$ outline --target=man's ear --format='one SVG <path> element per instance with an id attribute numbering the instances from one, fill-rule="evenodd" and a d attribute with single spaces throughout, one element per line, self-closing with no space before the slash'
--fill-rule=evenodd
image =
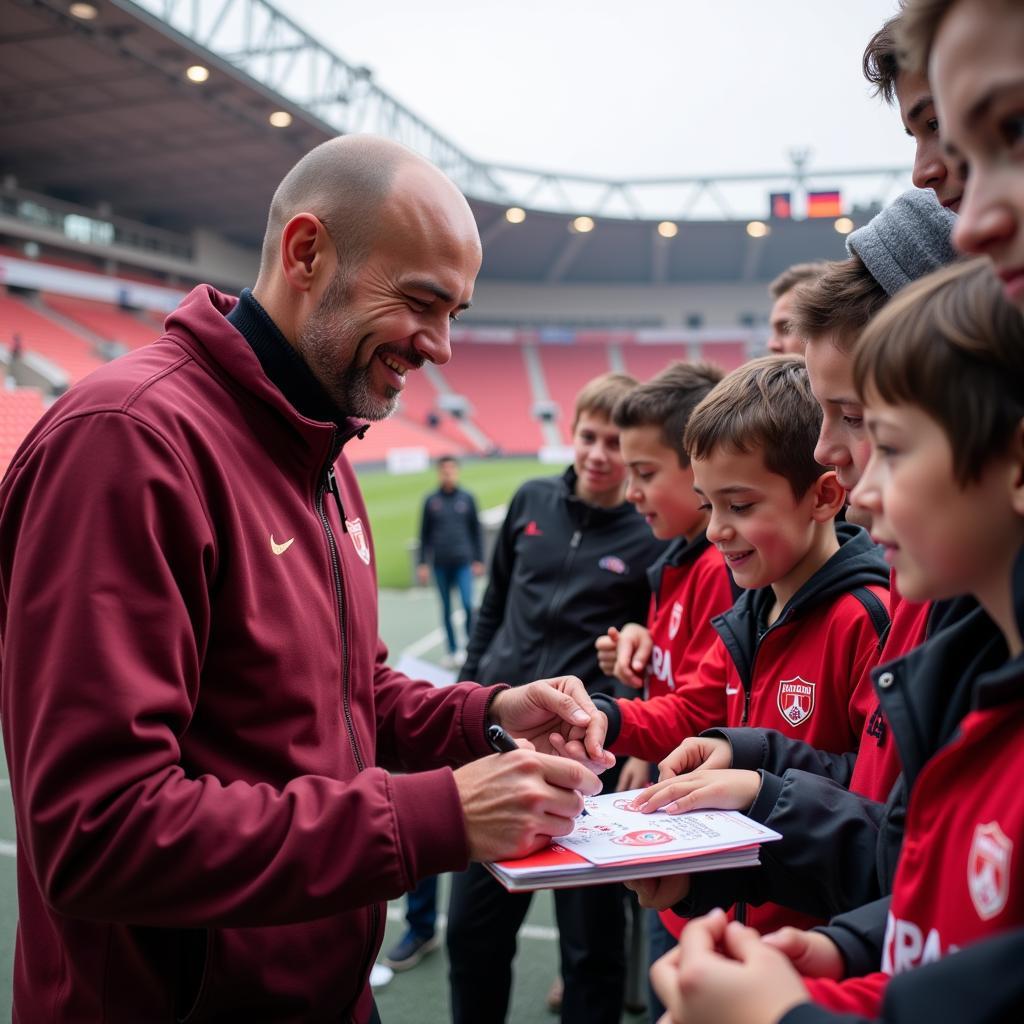
<path id="1" fill-rule="evenodd" d="M 1009 482 L 1012 507 L 1017 515 L 1024 518 L 1024 420 L 1020 420 L 1017 425 L 1010 443 L 1010 478 Z"/>
<path id="2" fill-rule="evenodd" d="M 820 476 L 812 486 L 812 490 L 814 498 L 811 513 L 812 518 L 817 522 L 827 522 L 835 518 L 846 502 L 846 491 L 839 483 L 835 470 L 829 470 Z"/>
<path id="3" fill-rule="evenodd" d="M 309 292 L 321 276 L 333 250 L 333 244 L 322 222 L 311 213 L 298 213 L 289 220 L 282 231 L 280 247 L 280 261 L 283 276 L 290 286 L 297 291 Z"/>

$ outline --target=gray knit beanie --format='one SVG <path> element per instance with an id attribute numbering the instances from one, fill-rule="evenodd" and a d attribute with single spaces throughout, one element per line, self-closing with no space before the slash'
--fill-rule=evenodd
<path id="1" fill-rule="evenodd" d="M 864 226 L 848 235 L 846 242 L 848 252 L 859 257 L 890 297 L 909 283 L 953 261 L 958 256 L 951 242 L 951 233 L 957 217 L 941 205 L 931 189 L 913 189 L 902 194 Z"/>

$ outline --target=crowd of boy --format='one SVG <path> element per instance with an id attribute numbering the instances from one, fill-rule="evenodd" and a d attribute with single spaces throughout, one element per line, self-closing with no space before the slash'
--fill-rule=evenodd
<path id="1" fill-rule="evenodd" d="M 864 70 L 916 140 L 915 186 L 848 240 L 849 258 L 803 269 L 787 289 L 773 353 L 723 375 L 712 366 L 675 364 L 645 384 L 611 373 L 583 388 L 574 415 L 575 464 L 559 477 L 527 482 L 511 500 L 458 685 L 442 692 L 389 670 L 377 630 L 369 523 L 342 446 L 391 409 L 408 371 L 449 358 L 448 319 L 469 304 L 481 250 L 466 202 L 434 168 L 389 143 L 341 140 L 305 157 L 275 194 L 259 280 L 236 301 L 201 287 L 172 318 L 162 341 L 101 371 L 54 406 L 18 453 L 0 491 L 0 619 L 3 727 L 17 820 L 20 911 L 14 998 L 16 1020 L 378 1020 L 366 978 L 381 937 L 380 903 L 447 869 L 455 875 L 447 935 L 454 1020 L 484 1024 L 506 1019 L 516 934 L 530 899 L 503 891 L 478 862 L 526 853 L 567 832 L 596 780 L 637 790 L 636 811 L 738 808 L 782 833 L 755 868 L 629 882 L 650 917 L 654 1019 L 675 1024 L 798 1024 L 845 1020 L 998 1022 L 1024 1019 L 1024 800 L 1016 777 L 1024 758 L 1024 8 L 1017 0 L 909 0 L 866 49 Z M 563 1022 L 618 1022 L 625 990 L 622 889 L 598 887 L 558 893 Z M 502 724 L 524 749 L 488 757 L 487 725 Z M 265 504 L 233 485 L 241 469 L 252 484 L 279 479 Z M 73 526 L 61 513 L 88 492 Z M 643 696 L 626 700 L 611 678 Z"/>

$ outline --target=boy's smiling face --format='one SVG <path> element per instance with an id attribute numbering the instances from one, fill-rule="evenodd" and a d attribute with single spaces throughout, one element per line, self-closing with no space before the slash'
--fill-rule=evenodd
<path id="1" fill-rule="evenodd" d="M 700 508 L 702 501 L 693 491 L 693 472 L 691 467 L 681 467 L 676 451 L 663 443 L 660 427 L 652 425 L 623 428 L 620 437 L 621 452 L 629 471 L 626 497 L 645 518 L 657 539 L 669 539 L 682 536 L 692 539 L 705 527 L 706 515 Z"/>
<path id="2" fill-rule="evenodd" d="M 864 415 L 872 442 L 872 453 L 854 498 L 873 513 L 872 537 L 885 548 L 886 558 L 895 569 L 900 592 L 915 601 L 944 599 L 971 593 L 987 606 L 986 595 L 997 597 L 1008 588 L 1008 567 L 1024 539 L 1024 521 L 1014 510 L 1010 498 L 1015 467 L 1010 455 L 990 458 L 979 480 L 961 486 L 954 474 L 952 447 L 942 426 L 922 409 L 911 405 L 891 405 L 869 393 Z"/>
<path id="3" fill-rule="evenodd" d="M 782 604 L 812 575 L 836 545 L 834 531 L 828 531 L 832 539 L 826 554 L 818 527 L 821 522 L 831 522 L 842 503 L 842 492 L 832 472 L 825 473 L 800 499 L 796 498 L 788 479 L 766 468 L 761 450 L 742 454 L 719 448 L 704 459 L 693 459 L 694 488 L 703 496 L 705 510 L 711 512 L 706 535 L 721 551 L 738 585 L 748 590 L 771 585 Z M 825 509 L 820 504 L 821 489 L 832 489 L 832 505 Z"/>

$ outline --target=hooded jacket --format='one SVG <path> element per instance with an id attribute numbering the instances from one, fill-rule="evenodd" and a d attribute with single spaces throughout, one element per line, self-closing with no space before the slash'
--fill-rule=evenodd
<path id="1" fill-rule="evenodd" d="M 836 523 L 840 549 L 794 594 L 770 628 L 761 628 L 774 595 L 770 587 L 743 593 L 733 608 L 712 620 L 719 638 L 702 661 L 695 677 L 674 694 L 646 702 L 601 701 L 599 707 L 609 715 L 608 746 L 615 751 L 656 760 L 664 757 L 686 737 L 720 724 L 770 726 L 784 735 L 833 752 L 854 751 L 867 711 L 866 694 L 856 685 L 877 653 L 879 637 L 888 624 L 886 593 L 889 572 L 879 552 L 862 529 L 845 523 Z M 812 921 L 771 903 L 744 911 L 748 923 L 765 932 L 787 924 L 806 926 Z M 734 872 L 732 896 L 718 905 L 730 905 L 738 897 L 739 885 L 750 872 Z M 674 908 L 677 913 L 689 913 L 686 903 Z"/>
<path id="2" fill-rule="evenodd" d="M 599 671 L 594 648 L 595 639 L 626 620 L 641 620 L 650 598 L 646 569 L 662 554 L 665 545 L 654 538 L 643 518 L 626 502 L 612 508 L 593 507 L 576 496 L 576 471 L 571 467 L 560 476 L 534 479 L 523 484 L 513 497 L 494 549 L 489 582 L 473 629 L 460 678 L 489 683 L 572 674 L 578 676 L 591 692 L 611 692 L 614 682 Z"/>
<path id="3" fill-rule="evenodd" d="M 57 402 L 28 435 L 0 487 L 0 705 L 18 834 L 19 921 L 14 982 L 14 1020 L 21 1022 L 365 1021 L 372 1005 L 366 979 L 383 935 L 382 904 L 435 873 L 465 868 L 469 849 L 451 766 L 488 752 L 483 731 L 490 691 L 473 685 L 442 691 L 389 670 L 378 630 L 373 544 L 357 481 L 339 447 L 362 427 L 314 421 L 299 414 L 264 372 L 252 348 L 225 318 L 236 300 L 199 286 L 170 317 L 161 339 L 103 367 Z M 417 773 L 393 777 L 378 765 Z"/>

